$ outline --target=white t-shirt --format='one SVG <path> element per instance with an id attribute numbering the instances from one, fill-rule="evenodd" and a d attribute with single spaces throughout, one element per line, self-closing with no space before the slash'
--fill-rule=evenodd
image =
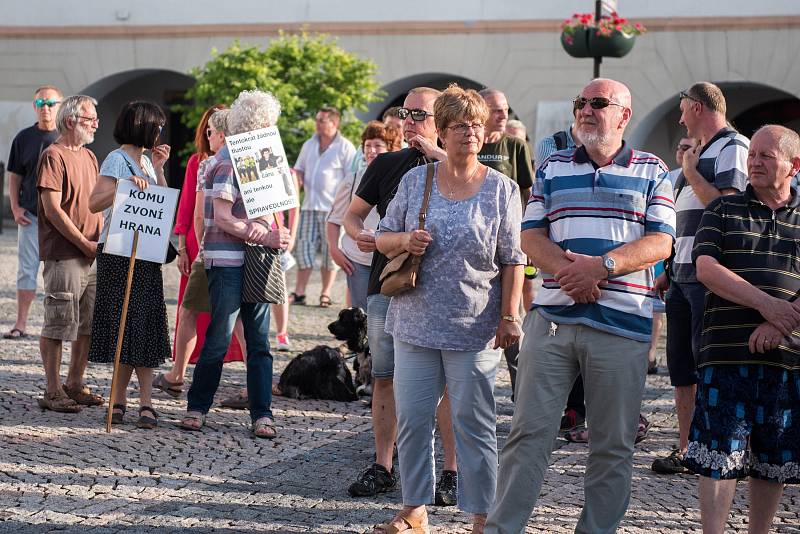
<path id="1" fill-rule="evenodd" d="M 338 132 L 331 144 L 321 154 L 319 150 L 319 138 L 317 134 L 305 142 L 302 147 L 294 167 L 297 171 L 304 172 L 303 183 L 305 195 L 301 210 L 316 211 L 330 212 L 337 186 L 350 169 L 356 154 L 356 150 L 352 143 L 345 138 Z"/>

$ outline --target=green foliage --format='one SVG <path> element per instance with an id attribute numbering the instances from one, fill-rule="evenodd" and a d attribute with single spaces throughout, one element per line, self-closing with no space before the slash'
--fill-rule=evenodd
<path id="1" fill-rule="evenodd" d="M 336 40 L 327 35 L 303 33 L 295 35 L 281 34 L 264 49 L 235 41 L 225 52 L 212 51 L 212 59 L 202 66 L 193 69 L 189 72 L 198 82 L 185 94 L 190 104 L 178 107 L 184 123 L 194 130 L 207 107 L 217 103 L 231 104 L 241 90 L 256 89 L 271 91 L 281 102 L 282 112 L 278 124 L 289 161 L 295 160 L 304 141 L 314 133 L 314 117 L 319 108 L 328 105 L 337 107 L 343 114 L 340 129 L 344 135 L 357 144 L 364 126 L 353 114 L 357 111 L 366 111 L 368 103 L 380 100 L 383 96 L 375 79 L 377 67 L 373 61 L 361 59 L 338 46 Z"/>

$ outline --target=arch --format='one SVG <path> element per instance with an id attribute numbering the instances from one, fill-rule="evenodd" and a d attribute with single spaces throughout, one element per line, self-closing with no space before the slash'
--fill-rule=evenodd
<path id="1" fill-rule="evenodd" d="M 728 117 L 731 123 L 745 135 L 750 137 L 757 128 L 766 123 L 775 123 L 785 125 L 796 130 L 800 125 L 800 99 L 782 89 L 756 82 L 744 81 L 742 82 L 715 82 L 722 90 L 726 100 Z M 640 121 L 630 138 L 632 146 L 640 147 L 659 156 L 671 167 L 675 165 L 673 148 L 679 138 L 684 135 L 685 129 L 678 123 L 680 114 L 677 94 L 657 106 Z"/>
<path id="2" fill-rule="evenodd" d="M 184 103 L 185 92 L 195 83 L 194 78 L 179 72 L 161 69 L 134 69 L 116 73 L 100 79 L 86 87 L 82 92 L 97 99 L 98 103 L 97 109 L 100 122 L 95 141 L 91 147 L 101 162 L 109 152 L 118 147 L 112 135 L 115 122 L 120 109 L 127 102 L 140 99 L 152 101 L 160 105 L 167 116 L 167 121 L 161 134 L 161 140 L 171 146 L 172 150 L 165 172 L 169 186 L 180 188 L 183 178 L 184 161 L 178 155 L 180 150 L 193 139 L 194 133 L 181 122 L 179 114 L 173 111 L 175 105 Z"/>
<path id="3" fill-rule="evenodd" d="M 404 77 L 387 84 L 381 88 L 386 94 L 384 100 L 371 104 L 367 112 L 359 115 L 362 120 L 381 120 L 384 111 L 390 107 L 402 105 L 404 98 L 411 88 L 424 86 L 442 90 L 452 83 L 457 83 L 463 88 L 479 90 L 487 86 L 482 83 L 459 75 L 443 73 L 429 72 Z"/>

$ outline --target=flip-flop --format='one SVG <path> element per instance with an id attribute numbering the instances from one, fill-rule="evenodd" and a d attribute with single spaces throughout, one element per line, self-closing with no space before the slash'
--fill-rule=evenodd
<path id="1" fill-rule="evenodd" d="M 407 528 L 401 530 L 397 527 L 389 523 L 379 524 L 374 526 L 372 532 L 379 532 L 385 534 L 395 534 L 399 533 L 416 534 L 430 534 L 430 528 L 428 524 L 423 524 L 423 520 L 419 520 L 399 514 L 395 518 L 402 520 Z"/>
<path id="2" fill-rule="evenodd" d="M 26 333 L 17 328 L 14 328 L 2 336 L 4 339 L 19 340 L 25 339 L 29 336 Z"/>

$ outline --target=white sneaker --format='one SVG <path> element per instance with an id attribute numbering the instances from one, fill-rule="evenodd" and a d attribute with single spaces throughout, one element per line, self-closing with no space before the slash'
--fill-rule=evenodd
<path id="1" fill-rule="evenodd" d="M 277 334 L 276 339 L 276 351 L 288 351 L 292 348 L 288 337 L 288 333 L 284 333 L 282 334 Z"/>

